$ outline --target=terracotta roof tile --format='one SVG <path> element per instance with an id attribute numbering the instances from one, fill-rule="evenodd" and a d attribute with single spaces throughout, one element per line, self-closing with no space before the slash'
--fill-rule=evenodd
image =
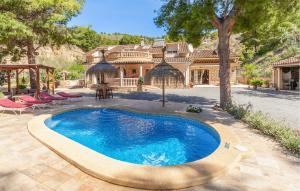
<path id="1" fill-rule="evenodd" d="M 164 59 L 167 61 L 165 62 L 170 63 L 183 63 L 183 64 L 187 63 L 191 63 L 191 60 L 189 58 L 185 57 L 168 57 Z M 162 60 L 162 58 L 152 58 L 152 61 L 155 63 L 160 63 Z"/>
<path id="2" fill-rule="evenodd" d="M 195 49 L 193 53 L 192 52 L 191 57 L 195 59 L 200 58 L 217 58 L 219 57 L 217 52 L 216 50 L 208 49 Z M 235 54 L 233 53 L 232 52 L 230 56 L 233 57 L 239 57 Z"/>
<path id="3" fill-rule="evenodd" d="M 290 66 L 288 65 L 295 66 L 300 66 L 300 55 L 299 55 L 285 59 L 272 63 L 273 68 L 274 67 L 279 66 Z"/>

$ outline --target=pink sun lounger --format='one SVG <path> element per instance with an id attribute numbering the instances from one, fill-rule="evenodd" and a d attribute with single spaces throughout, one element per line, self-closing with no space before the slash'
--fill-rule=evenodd
<path id="1" fill-rule="evenodd" d="M 30 104 L 34 105 L 32 106 L 37 106 L 37 107 L 41 106 L 45 107 L 46 105 L 47 104 L 53 102 L 50 100 L 40 100 L 28 95 L 22 95 L 24 96 L 20 96 L 19 99 L 24 102 Z"/>
<path id="2" fill-rule="evenodd" d="M 57 95 L 67 98 L 78 98 L 82 97 L 82 96 L 78 94 L 74 94 L 63 92 L 57 92 Z"/>
<path id="3" fill-rule="evenodd" d="M 68 99 L 64 97 L 53 96 L 49 94 L 46 92 L 42 92 L 40 93 L 40 97 L 42 100 L 49 101 L 62 101 Z"/>
<path id="4" fill-rule="evenodd" d="M 18 110 L 21 116 L 21 112 L 28 108 L 29 108 L 33 105 L 31 104 L 24 104 L 15 102 L 8 99 L 0 99 L 0 108 L 1 108 L 3 112 L 7 110 L 12 111 L 13 111 L 16 115 Z"/>

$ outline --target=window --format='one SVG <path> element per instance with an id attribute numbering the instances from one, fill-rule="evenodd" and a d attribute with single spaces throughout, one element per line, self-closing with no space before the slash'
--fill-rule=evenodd
<path id="1" fill-rule="evenodd" d="M 136 74 L 136 69 L 133 69 L 132 72 L 132 74 Z"/>
<path id="2" fill-rule="evenodd" d="M 177 54 L 177 51 L 175 50 L 171 50 L 166 52 L 168 53 L 166 54 Z"/>

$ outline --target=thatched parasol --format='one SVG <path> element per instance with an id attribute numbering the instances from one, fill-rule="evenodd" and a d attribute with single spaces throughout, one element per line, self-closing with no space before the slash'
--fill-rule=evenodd
<path id="1" fill-rule="evenodd" d="M 96 64 L 92 66 L 86 71 L 86 75 L 88 76 L 95 75 L 97 78 L 97 83 L 99 83 L 99 76 L 101 76 L 101 82 L 104 83 L 104 74 L 108 75 L 113 76 L 117 73 L 117 69 L 112 65 L 106 61 L 104 53 L 105 53 L 104 49 L 101 50 L 102 54 L 102 60 Z"/>
<path id="2" fill-rule="evenodd" d="M 162 82 L 162 107 L 166 106 L 165 105 L 165 78 L 171 78 L 169 77 L 175 78 L 177 82 L 179 81 L 184 82 L 184 76 L 180 71 L 169 64 L 165 62 L 165 55 L 166 47 L 163 47 L 162 52 L 163 50 L 163 54 L 162 61 L 147 73 L 145 77 L 146 80 L 150 82 L 153 77 L 160 78 L 161 78 Z"/>

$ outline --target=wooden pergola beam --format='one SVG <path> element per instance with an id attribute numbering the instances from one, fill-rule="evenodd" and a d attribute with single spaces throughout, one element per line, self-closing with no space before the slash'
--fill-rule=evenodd
<path id="1" fill-rule="evenodd" d="M 8 70 L 7 72 L 8 86 L 8 92 L 11 93 L 11 70 Z"/>
<path id="2" fill-rule="evenodd" d="M 55 86 L 55 71 L 53 68 L 52 73 L 52 93 L 54 96 Z"/>
<path id="3" fill-rule="evenodd" d="M 16 70 L 16 77 L 17 89 L 18 91 L 19 79 L 19 74 L 26 69 L 31 70 L 33 70 L 36 74 L 36 84 L 37 82 L 36 96 L 39 96 L 40 92 L 40 69 L 46 69 L 44 70 L 48 71 L 48 76 L 47 87 L 49 90 L 49 71 L 53 72 L 52 73 L 52 83 L 53 81 L 52 88 L 52 92 L 54 95 L 55 83 L 55 69 L 56 68 L 43 65 L 36 64 L 32 65 L 26 64 L 22 64 L 18 65 L 14 64 L 9 64 L 5 65 L 0 65 L 0 71 L 5 71 L 7 72 L 8 84 L 8 92 L 11 92 L 11 72 L 12 70 Z"/>
<path id="4" fill-rule="evenodd" d="M 18 93 L 19 87 L 19 70 L 16 70 L 16 93 Z"/>

